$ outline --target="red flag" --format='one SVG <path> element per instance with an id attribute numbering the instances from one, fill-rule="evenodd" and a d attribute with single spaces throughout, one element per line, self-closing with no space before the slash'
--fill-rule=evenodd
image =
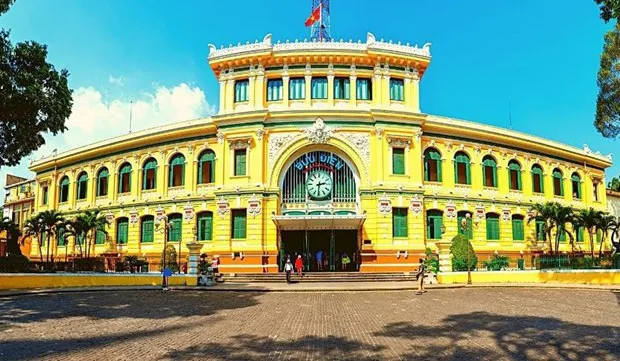
<path id="1" fill-rule="evenodd" d="M 305 25 L 306 27 L 311 26 L 317 21 L 320 19 L 321 15 L 321 5 L 318 5 L 320 6 L 315 9 L 314 9 L 309 18 L 306 20 Z"/>

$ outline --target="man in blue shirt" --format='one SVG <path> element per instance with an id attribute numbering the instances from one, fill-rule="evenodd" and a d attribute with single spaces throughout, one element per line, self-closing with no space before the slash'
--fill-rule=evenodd
<path id="1" fill-rule="evenodd" d="M 315 257 L 317 264 L 317 269 L 318 271 L 322 271 L 323 267 L 323 252 L 322 250 L 318 250 L 315 255 Z"/>

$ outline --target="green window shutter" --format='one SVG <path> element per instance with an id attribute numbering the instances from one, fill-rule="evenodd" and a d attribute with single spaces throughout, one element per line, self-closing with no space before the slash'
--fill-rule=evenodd
<path id="1" fill-rule="evenodd" d="M 429 167 L 430 160 L 426 158 L 424 160 L 424 180 L 426 181 L 430 181 L 430 165 Z"/>
<path id="2" fill-rule="evenodd" d="M 493 215 L 491 216 L 487 216 L 486 222 L 487 234 L 487 240 L 499 240 L 500 237 L 499 232 L 499 217 L 497 216 Z"/>
<path id="3" fill-rule="evenodd" d="M 49 188 L 45 187 L 43 189 L 43 205 L 47 205 L 48 203 L 48 189 Z"/>
<path id="4" fill-rule="evenodd" d="M 247 233 L 246 226 L 246 209 L 236 209 L 238 210 L 233 210 L 232 214 L 233 230 L 233 239 L 242 239 L 246 238 Z"/>
<path id="5" fill-rule="evenodd" d="M 213 214 L 209 212 L 207 213 L 200 213 L 198 220 L 198 232 L 200 241 L 205 241 L 212 240 Z"/>
<path id="6" fill-rule="evenodd" d="M 120 244 L 127 244 L 128 240 L 128 222 L 125 218 L 124 220 L 120 220 L 118 221 L 117 230 L 117 243 Z"/>
<path id="7" fill-rule="evenodd" d="M 601 231 L 600 229 L 596 231 L 596 242 L 600 243 L 602 239 L 602 229 Z"/>
<path id="8" fill-rule="evenodd" d="M 96 239 L 95 243 L 99 245 L 104 244 L 105 244 L 106 238 L 106 233 L 100 230 L 97 230 L 96 233 Z"/>
<path id="9" fill-rule="evenodd" d="M 392 213 L 393 211 L 393 237 L 407 237 L 408 235 L 407 212 L 407 208 L 393 208 Z"/>
<path id="10" fill-rule="evenodd" d="M 579 227 L 577 231 L 577 242 L 584 242 L 585 239 L 584 234 L 584 227 Z"/>
<path id="11" fill-rule="evenodd" d="M 393 174 L 404 175 L 405 173 L 405 149 L 403 148 L 392 148 L 392 150 Z"/>
<path id="12" fill-rule="evenodd" d="M 181 241 L 182 235 L 182 217 L 179 215 L 174 215 L 169 217 L 169 222 L 173 223 L 172 224 L 172 227 L 168 229 L 168 241 L 173 242 L 177 242 Z"/>
<path id="13" fill-rule="evenodd" d="M 560 235 L 559 239 L 561 242 L 565 242 L 567 237 L 566 236 L 566 231 L 564 230 L 558 230 L 558 232 L 561 232 Z"/>
<path id="14" fill-rule="evenodd" d="M 517 240 L 521 241 L 524 240 L 524 227 L 523 220 L 519 218 L 514 218 L 513 217 L 512 222 L 513 240 Z"/>
<path id="15" fill-rule="evenodd" d="M 235 173 L 234 171 L 235 176 L 242 176 L 246 175 L 246 149 L 236 149 L 234 152 L 235 163 L 234 168 L 235 166 Z"/>
<path id="16" fill-rule="evenodd" d="M 57 233 L 57 237 L 58 245 L 61 246 L 65 246 L 66 244 L 65 232 L 63 228 L 60 228 Z"/>
<path id="17" fill-rule="evenodd" d="M 427 217 L 427 239 L 441 239 L 442 214 L 440 211 L 429 211 Z"/>
<path id="18" fill-rule="evenodd" d="M 471 184 L 470 173 L 470 165 L 468 161 L 465 165 L 466 175 L 466 184 L 470 185 Z"/>
<path id="19" fill-rule="evenodd" d="M 454 182 L 455 184 L 459 184 L 458 175 L 458 162 L 454 162 Z"/>
<path id="20" fill-rule="evenodd" d="M 435 161 L 437 164 L 437 180 L 438 182 L 442 182 L 442 162 L 439 158 L 439 160 L 435 160 Z"/>
<path id="21" fill-rule="evenodd" d="M 153 234 L 154 230 L 153 225 L 153 221 L 152 217 L 148 219 L 144 219 L 142 222 L 142 242 L 145 243 L 152 243 L 153 241 Z"/>

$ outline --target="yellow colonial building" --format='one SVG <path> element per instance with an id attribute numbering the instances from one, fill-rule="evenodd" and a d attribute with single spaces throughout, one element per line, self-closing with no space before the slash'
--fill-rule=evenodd
<path id="1" fill-rule="evenodd" d="M 277 272 L 286 255 L 302 254 L 309 270 L 316 270 L 315 253 L 323 251 L 324 270 L 340 270 L 340 258 L 346 253 L 353 261 L 348 269 L 364 272 L 412 271 L 427 247 L 437 253 L 437 244 L 447 244 L 460 231 L 461 218 L 470 219 L 469 235 L 477 252 L 484 256 L 496 252 L 514 257 L 544 250 L 546 243 L 538 235 L 541 226 L 527 222 L 531 204 L 553 200 L 576 208 L 591 207 L 606 210 L 604 170 L 612 164 L 611 157 L 506 129 L 424 113 L 420 108 L 420 83 L 431 60 L 430 43 L 422 47 L 379 41 L 370 33 L 364 42 L 273 42 L 270 34 L 261 41 L 223 48 L 210 47 L 208 62 L 220 84 L 219 110 L 216 116 L 171 124 L 126 135 L 61 153 L 30 165 L 37 179 L 36 210 L 57 209 L 70 216 L 84 210 L 100 210 L 107 218 L 109 239 L 97 237 L 96 253 L 112 251 L 125 255 L 138 255 L 158 263 L 165 240 L 163 223 L 172 224 L 168 241 L 187 254 L 184 244 L 197 241 L 208 256 L 220 256 L 220 272 Z M 52 251 L 62 257 L 76 253 L 73 239 Z M 576 246 L 587 251 L 589 242 L 581 237 Z"/>

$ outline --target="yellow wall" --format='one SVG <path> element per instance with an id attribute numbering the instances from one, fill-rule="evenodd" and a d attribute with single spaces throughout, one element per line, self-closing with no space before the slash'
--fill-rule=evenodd
<path id="1" fill-rule="evenodd" d="M 471 272 L 472 284 L 493 283 L 555 283 L 578 284 L 615 285 L 620 284 L 620 272 L 613 270 L 589 270 L 587 271 L 574 270 L 570 271 L 536 271 L 492 272 Z M 439 273 L 437 276 L 440 284 L 467 283 L 467 272 L 452 272 L 450 273 Z"/>
<path id="2" fill-rule="evenodd" d="M 64 274 L 66 275 L 50 274 L 14 274 L 8 275 L 0 275 L 0 289 L 23 289 L 46 288 L 73 287 L 123 286 L 158 286 L 162 284 L 162 279 L 161 275 L 151 274 L 146 275 L 134 274 L 86 275 Z M 194 276 L 172 276 L 168 278 L 168 284 L 172 286 L 195 286 L 198 279 Z"/>

